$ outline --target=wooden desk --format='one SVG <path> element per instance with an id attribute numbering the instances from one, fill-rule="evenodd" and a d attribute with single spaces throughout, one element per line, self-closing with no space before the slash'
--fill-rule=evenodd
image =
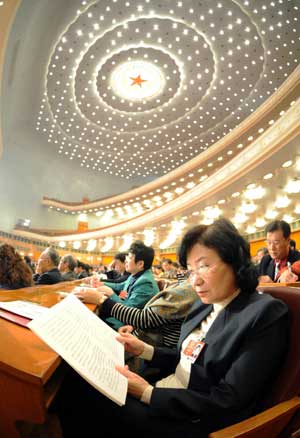
<path id="1" fill-rule="evenodd" d="M 60 385 L 67 368 L 65 364 L 59 356 L 32 332 L 28 329 L 0 318 L 0 410 L 0 438 L 18 438 L 19 434 L 14 423 L 19 420 L 35 423 L 44 423 L 46 416 L 47 410 Z M 64 282 L 49 286 L 38 286 L 10 291 L 0 291 L 0 301 L 8 301 L 20 299 L 24 299 L 42 304 L 49 308 L 60 300 L 59 291 L 71 291 L 78 281 L 74 282 Z M 87 305 L 91 310 L 95 310 L 96 305 Z"/>
<path id="2" fill-rule="evenodd" d="M 268 283 L 263 282 L 259 283 L 258 288 L 261 287 L 270 287 L 268 286 L 275 287 L 281 287 L 285 286 L 292 287 L 296 287 L 300 288 L 300 281 L 296 282 L 290 283 L 274 282 L 266 282 Z"/>

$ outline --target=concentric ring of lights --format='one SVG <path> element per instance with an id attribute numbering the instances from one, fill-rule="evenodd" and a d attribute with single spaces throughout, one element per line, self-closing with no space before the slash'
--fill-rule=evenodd
<path id="1" fill-rule="evenodd" d="M 215 142 L 253 111 L 275 89 L 281 74 L 270 80 L 270 74 L 280 70 L 288 54 L 285 44 L 280 45 L 280 37 L 290 40 L 292 45 L 297 39 L 296 27 L 284 25 L 278 21 L 290 23 L 295 10 L 278 6 L 281 18 L 275 17 L 275 2 L 265 5 L 225 0 L 213 4 L 208 0 L 197 3 L 191 0 L 155 4 L 156 10 L 149 0 L 138 2 L 106 0 L 92 3 L 82 2 L 85 8 L 77 12 L 77 17 L 62 36 L 55 49 L 48 70 L 45 101 L 49 106 L 42 105 L 43 130 L 48 133 L 48 141 L 59 146 L 60 152 L 71 159 L 79 159 L 83 166 L 128 178 L 138 175 L 162 175 L 184 163 Z M 134 106 L 120 115 L 120 97 L 111 95 L 112 108 L 98 95 L 97 82 L 99 71 L 105 63 L 130 49 L 130 45 L 146 54 L 152 49 L 169 56 L 180 68 L 180 87 L 173 97 L 157 102 L 159 106 L 150 111 L 136 108 L 133 118 Z M 268 34 L 276 30 L 278 41 L 278 52 L 268 50 Z M 121 144 L 124 162 L 112 151 L 119 150 Z M 108 155 L 108 163 L 102 159 Z M 291 72 L 293 65 L 287 63 Z M 272 14 L 268 14 L 268 8 L 272 9 Z M 74 65 L 73 53 L 77 57 Z M 170 81 L 177 81 L 170 75 Z"/>
<path id="2" fill-rule="evenodd" d="M 156 42 L 154 49 L 141 40 L 136 30 L 143 28 L 143 34 L 147 34 L 147 30 L 153 29 L 153 19 L 145 19 L 129 21 L 121 37 L 127 39 L 131 34 L 135 36 L 130 38 L 130 46 L 129 50 L 123 47 L 121 51 L 116 48 L 111 49 L 111 42 L 114 35 L 121 31 L 122 27 L 117 27 L 112 31 L 108 32 L 90 46 L 88 51 L 82 58 L 76 70 L 75 87 L 76 102 L 85 118 L 101 126 L 106 130 L 138 131 L 157 128 L 174 123 L 185 116 L 189 112 L 199 106 L 202 99 L 208 93 L 213 82 L 215 68 L 213 56 L 209 45 L 202 35 L 180 22 L 175 22 L 172 20 L 155 18 L 156 27 L 162 29 L 165 35 L 172 34 L 172 26 L 176 23 L 176 32 L 183 33 L 188 30 L 186 51 L 182 53 L 172 53 L 168 47 L 164 47 L 164 40 L 160 41 L 161 47 Z M 163 71 L 168 86 L 150 108 L 141 106 L 140 111 L 137 103 L 130 105 L 126 104 L 116 95 L 112 95 L 109 82 L 110 74 L 115 65 L 107 62 L 107 52 L 109 46 L 113 63 L 130 61 L 133 57 L 137 59 L 146 58 L 160 66 Z M 101 90 L 104 95 L 104 102 L 109 95 L 109 105 L 114 109 L 135 112 L 134 118 L 123 114 L 108 112 L 103 113 L 103 109 L 100 105 L 102 98 L 98 99 L 98 92 Z M 87 87 L 83 95 L 79 90 L 86 77 L 95 77 L 97 71 L 97 78 L 104 79 L 104 84 L 100 89 L 98 81 L 96 95 L 94 83 Z M 195 72 L 193 79 L 193 93 L 190 93 L 190 76 L 185 64 L 191 49 L 193 54 L 193 68 Z M 163 106 L 164 117 L 153 118 L 153 113 L 148 113 L 147 109 L 159 108 Z M 106 69 L 102 72 L 102 62 L 99 67 L 99 59 L 105 60 Z M 203 65 L 206 65 L 206 74 L 202 76 Z M 181 85 L 179 79 L 179 69 L 181 69 Z M 189 107 L 181 103 L 185 101 L 189 102 Z"/>

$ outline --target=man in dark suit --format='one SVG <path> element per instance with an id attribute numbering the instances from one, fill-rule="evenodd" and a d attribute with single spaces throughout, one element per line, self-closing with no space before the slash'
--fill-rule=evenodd
<path id="1" fill-rule="evenodd" d="M 259 267 L 259 282 L 294 282 L 299 280 L 299 272 L 293 267 L 293 263 L 300 260 L 300 253 L 290 248 L 290 236 L 291 232 L 290 225 L 286 222 L 282 220 L 275 220 L 267 225 L 265 232 L 266 232 L 266 243 L 268 248 L 269 254 L 264 256 L 261 260 Z"/>
<path id="2" fill-rule="evenodd" d="M 36 271 L 36 275 L 35 273 L 33 277 L 35 285 L 48 284 L 55 284 L 59 282 L 63 281 L 62 275 L 58 269 L 60 258 L 58 253 L 53 247 L 49 247 L 42 252 L 39 258 Z"/>

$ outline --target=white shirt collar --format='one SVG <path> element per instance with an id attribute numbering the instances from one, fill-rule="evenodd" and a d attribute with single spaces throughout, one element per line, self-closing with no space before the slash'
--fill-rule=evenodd
<path id="1" fill-rule="evenodd" d="M 213 310 L 218 313 L 223 309 L 240 293 L 240 289 L 237 289 L 237 290 L 232 293 L 234 294 L 232 294 L 224 300 L 220 302 L 216 303 L 213 304 Z"/>

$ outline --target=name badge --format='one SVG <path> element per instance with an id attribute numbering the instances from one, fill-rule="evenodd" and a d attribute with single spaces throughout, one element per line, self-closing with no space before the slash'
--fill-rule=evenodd
<path id="1" fill-rule="evenodd" d="M 192 363 L 194 363 L 199 356 L 203 349 L 205 345 L 205 342 L 203 341 L 195 341 L 191 340 L 186 347 L 183 352 L 187 359 Z"/>

